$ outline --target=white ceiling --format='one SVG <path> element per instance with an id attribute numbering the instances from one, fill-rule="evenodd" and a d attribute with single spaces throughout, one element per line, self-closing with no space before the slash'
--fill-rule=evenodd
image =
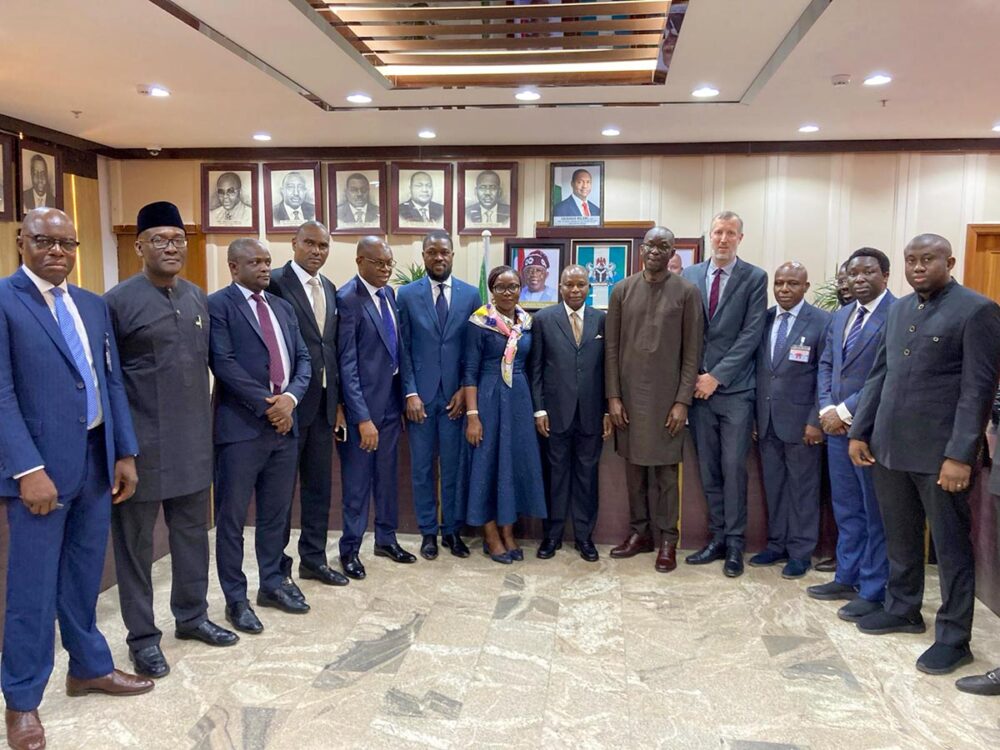
<path id="1" fill-rule="evenodd" d="M 664 142 L 918 138 L 984 138 L 1000 119 L 1000 55 L 995 54 L 1000 2 L 981 0 L 835 0 L 749 103 L 737 104 L 810 0 L 691 0 L 665 86 L 542 88 L 543 102 L 662 102 L 659 107 L 551 108 L 324 112 L 271 76 L 145 0 L 108 0 L 82 4 L 77 0 L 1 0 L 0 5 L 0 113 L 115 147 L 241 147 L 254 145 L 250 134 L 264 130 L 274 135 L 270 146 L 367 146 L 428 144 L 415 134 L 427 126 L 439 133 L 434 145 L 609 143 L 599 132 L 609 124 L 622 130 L 615 142 Z M 334 106 L 347 106 L 344 97 L 354 90 L 367 91 L 381 106 L 513 104 L 512 89 L 389 91 L 306 18 L 290 0 L 180 0 L 177 4 Z M 722 90 L 717 102 L 697 103 L 689 96 L 692 88 L 707 81 Z M 135 89 L 138 83 L 160 83 L 174 92 L 169 99 L 140 98 Z M 865 74 L 885 69 L 895 77 L 889 86 L 873 89 L 859 85 Z M 834 90 L 829 77 L 849 72 L 852 85 Z M 822 131 L 809 137 L 796 133 L 799 124 L 817 122 Z"/>

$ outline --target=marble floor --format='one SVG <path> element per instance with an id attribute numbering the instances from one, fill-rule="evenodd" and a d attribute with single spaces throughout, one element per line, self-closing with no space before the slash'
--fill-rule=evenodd
<path id="1" fill-rule="evenodd" d="M 301 617 L 258 608 L 266 631 L 225 650 L 175 640 L 168 626 L 162 644 L 173 670 L 149 695 L 129 699 L 65 697 L 66 655 L 61 650 L 41 711 L 51 748 L 88 748 L 299 750 L 342 748 L 654 748 L 755 750 L 977 749 L 1000 747 L 1000 699 L 963 695 L 953 688 L 954 677 L 930 677 L 915 671 L 914 663 L 933 635 L 866 636 L 835 617 L 836 604 L 808 600 L 803 589 L 829 577 L 813 572 L 801 581 L 782 581 L 778 568 L 752 569 L 736 581 L 724 578 L 719 565 L 685 566 L 668 575 L 654 573 L 652 555 L 612 562 L 602 546 L 600 563 L 588 564 L 567 548 L 550 561 L 538 561 L 529 545 L 525 562 L 503 567 L 478 554 L 465 561 L 449 556 L 404 567 L 370 555 L 370 537 L 365 546 L 368 579 L 337 589 L 301 582 L 313 611 Z M 983 671 L 1000 663 L 1000 618 L 979 607 L 973 648 L 978 659 L 956 676 Z M 115 589 L 102 594 L 97 615 L 120 667 L 129 667 Z M 162 627 L 168 623 L 169 560 L 156 563 L 157 609 Z M 211 617 L 223 623 L 223 602 L 214 574 L 210 593 Z M 937 579 L 930 570 L 925 617 L 931 623 L 937 598 Z M 400 537 L 415 553 L 417 539 Z M 252 561 L 252 535 L 248 534 L 247 559 Z"/>

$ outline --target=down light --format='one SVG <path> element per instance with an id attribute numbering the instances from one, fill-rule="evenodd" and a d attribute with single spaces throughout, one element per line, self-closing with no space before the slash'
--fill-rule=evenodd
<path id="1" fill-rule="evenodd" d="M 252 136 L 254 140 L 262 142 L 266 142 L 271 140 L 272 136 L 267 133 L 259 132 L 261 133 L 256 133 Z"/>
<path id="2" fill-rule="evenodd" d="M 892 77 L 887 74 L 881 73 L 875 73 L 864 79 L 863 85 L 868 86 L 880 86 L 888 84 L 892 81 Z"/>
<path id="3" fill-rule="evenodd" d="M 805 124 L 798 128 L 798 132 L 806 134 L 815 133 L 820 130 L 819 126 L 814 124 Z"/>
<path id="4" fill-rule="evenodd" d="M 1000 133 L 1000 121 L 993 126 L 992 131 L 995 132 Z"/>
<path id="5" fill-rule="evenodd" d="M 357 92 L 359 93 L 354 93 L 346 97 L 347 101 L 354 104 L 368 104 L 372 102 L 372 97 L 369 96 L 363 93 Z"/>
<path id="6" fill-rule="evenodd" d="M 526 89 L 515 94 L 515 98 L 520 101 L 527 102 L 540 100 L 541 96 L 537 91 Z"/>
<path id="7" fill-rule="evenodd" d="M 419 131 L 418 136 L 423 139 L 432 139 L 436 138 L 436 134 L 433 130 L 427 129 Z"/>
<path id="8" fill-rule="evenodd" d="M 137 93 L 143 96 L 147 96 L 159 98 L 165 98 L 170 96 L 170 91 L 162 86 L 154 84 L 139 84 L 137 87 Z"/>
<path id="9" fill-rule="evenodd" d="M 602 130 L 602 135 L 608 137 L 615 137 L 620 135 L 620 130 L 616 128 L 612 127 L 608 127 Z"/>
<path id="10" fill-rule="evenodd" d="M 709 98 L 717 96 L 719 94 L 719 90 L 712 86 L 706 85 L 695 89 L 691 92 L 693 97 L 702 98 Z"/>

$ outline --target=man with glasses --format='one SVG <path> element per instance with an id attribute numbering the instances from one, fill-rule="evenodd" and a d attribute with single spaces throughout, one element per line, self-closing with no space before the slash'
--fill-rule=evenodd
<path id="1" fill-rule="evenodd" d="M 113 506 L 112 529 L 119 598 L 131 659 L 138 673 L 153 678 L 165 677 L 171 669 L 160 647 L 162 633 L 154 622 L 152 573 L 154 528 L 161 508 L 167 525 L 172 574 L 171 603 L 176 638 L 200 641 L 212 646 L 230 646 L 238 641 L 237 635 L 213 623 L 207 616 L 209 498 L 213 467 L 210 389 L 208 372 L 209 316 L 205 291 L 179 276 L 186 261 L 187 241 L 179 210 L 170 202 L 154 202 L 139 209 L 135 248 L 143 263 L 143 271 L 117 285 L 105 295 L 121 359 L 122 373 L 140 449 L 136 463 L 140 483 L 131 502 Z"/>
<path id="2" fill-rule="evenodd" d="M 349 578 L 364 579 L 366 571 L 359 557 L 362 539 L 368 524 L 369 508 L 373 498 L 375 506 L 375 535 L 374 554 L 401 563 L 414 563 L 416 558 L 400 546 L 396 538 L 398 519 L 397 450 L 402 421 L 403 404 L 400 373 L 399 318 L 394 294 L 388 284 L 394 265 L 392 250 L 384 238 L 368 236 L 358 241 L 356 261 L 358 273 L 337 291 L 337 304 L 339 313 L 338 350 L 342 395 L 348 424 L 346 441 L 338 444 L 342 464 L 343 532 L 339 545 L 342 568 Z"/>
<path id="3" fill-rule="evenodd" d="M 242 195 L 242 183 L 240 178 L 235 172 L 225 172 L 217 178 L 216 193 L 219 203 L 218 207 L 210 211 L 210 226 L 226 226 L 249 227 L 253 225 L 251 207 L 244 202 Z"/>

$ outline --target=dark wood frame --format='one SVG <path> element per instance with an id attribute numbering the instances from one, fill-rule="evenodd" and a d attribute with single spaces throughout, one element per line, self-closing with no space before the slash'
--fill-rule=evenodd
<path id="1" fill-rule="evenodd" d="M 700 263 L 703 259 L 704 249 L 704 237 L 690 238 L 686 238 L 676 237 L 674 245 L 675 251 L 683 249 L 694 251 L 694 264 Z M 633 273 L 640 271 L 643 267 L 640 248 L 641 239 L 633 245 L 633 257 L 630 262 Z"/>
<path id="2" fill-rule="evenodd" d="M 576 230 L 590 228 L 603 227 L 605 222 L 605 215 L 606 211 L 605 200 L 606 167 L 603 160 L 588 161 L 549 162 L 549 176 L 547 192 L 547 214 L 550 226 L 565 228 L 571 228 Z M 600 168 L 600 199 L 598 205 L 600 209 L 599 222 L 593 225 L 579 224 L 557 224 L 554 214 L 555 202 L 553 196 L 555 181 L 555 171 L 558 168 L 586 169 L 590 171 L 595 168 Z"/>
<path id="3" fill-rule="evenodd" d="M 414 235 L 422 235 L 438 226 L 401 227 L 399 223 L 399 170 L 416 170 L 428 172 L 444 172 L 444 181 L 443 226 L 443 230 L 450 233 L 452 224 L 453 192 L 453 164 L 449 162 L 410 162 L 391 162 L 390 167 L 391 172 L 390 189 L 391 198 L 390 207 L 390 230 L 391 234 Z"/>
<path id="4" fill-rule="evenodd" d="M 479 236 L 487 228 L 493 236 L 501 237 L 516 236 L 518 227 L 518 205 L 517 201 L 518 189 L 518 162 L 462 162 L 457 165 L 457 181 L 458 203 L 457 207 L 458 229 L 458 234 Z M 466 204 L 465 184 L 467 171 L 481 172 L 486 170 L 490 170 L 498 172 L 506 171 L 510 173 L 509 183 L 510 187 L 508 198 L 510 209 L 510 226 L 506 228 L 498 227 L 467 227 L 465 214 Z"/>
<path id="5" fill-rule="evenodd" d="M 387 177 L 388 171 L 385 162 L 331 162 L 326 165 L 329 202 L 328 210 L 330 235 L 352 235 L 356 236 L 371 235 L 386 235 L 388 230 L 388 186 Z M 337 226 L 339 198 L 336 175 L 341 172 L 364 172 L 366 171 L 377 171 L 379 176 L 378 198 L 379 212 L 379 225 L 375 227 L 350 227 L 342 229 Z"/>
<path id="6" fill-rule="evenodd" d="M 0 181 L 2 185 L 3 210 L 0 210 L 0 221 L 14 221 L 17 217 L 17 209 L 14 185 L 14 162 L 15 142 L 13 137 L 0 133 Z"/>
<path id="7" fill-rule="evenodd" d="M 617 244 L 626 246 L 624 267 L 621 280 L 627 278 L 632 272 L 634 251 L 636 240 L 631 237 L 607 239 L 577 238 L 570 241 L 572 262 L 581 266 L 578 255 L 578 249 L 580 245 L 612 245 Z M 593 289 L 588 297 L 588 303 L 599 309 L 607 309 L 607 306 L 600 306 L 593 303 Z"/>
<path id="8" fill-rule="evenodd" d="M 302 173 L 313 172 L 313 183 L 315 220 L 322 222 L 325 198 L 321 176 L 321 163 L 317 161 L 306 161 L 304 162 L 263 162 L 265 229 L 268 234 L 293 234 L 298 231 L 298 226 L 278 226 L 274 224 L 273 212 L 275 199 L 272 192 L 271 179 L 272 173 L 276 171 L 297 171 Z"/>
<path id="9" fill-rule="evenodd" d="M 564 239 L 509 238 L 504 241 L 504 263 L 515 269 L 520 277 L 520 271 L 514 263 L 514 254 L 519 250 L 530 248 L 531 249 L 558 250 L 560 254 L 559 268 L 554 270 L 557 280 L 557 300 L 553 303 L 541 303 L 535 302 L 519 303 L 526 310 L 540 309 L 551 304 L 558 304 L 561 300 L 561 295 L 558 290 L 558 278 L 562 271 L 570 263 L 570 251 L 569 242 Z M 550 268 L 550 275 L 554 269 Z"/>
<path id="10" fill-rule="evenodd" d="M 19 209 L 18 216 L 22 218 L 28 209 L 24 206 L 20 205 L 22 200 L 22 185 L 26 167 L 24 163 L 26 151 L 36 152 L 54 158 L 54 173 L 50 176 L 54 192 L 53 198 L 54 208 L 64 209 L 64 201 L 63 170 L 61 157 L 58 149 L 40 142 L 28 140 L 21 140 L 19 144 L 17 164 L 18 165 L 15 191 Z M 30 163 L 26 168 L 30 174 Z"/>
<path id="11" fill-rule="evenodd" d="M 259 206 L 255 203 L 259 193 L 259 186 L 260 172 L 258 163 L 254 162 L 238 163 L 216 163 L 208 162 L 201 164 L 201 225 L 203 233 L 250 234 L 257 235 L 259 231 Z M 213 189 L 209 185 L 209 172 L 224 172 L 226 171 L 239 172 L 248 170 L 251 174 L 251 182 L 250 191 L 252 198 L 251 208 L 252 218 L 252 225 L 248 227 L 214 226 L 210 224 L 210 196 Z"/>

